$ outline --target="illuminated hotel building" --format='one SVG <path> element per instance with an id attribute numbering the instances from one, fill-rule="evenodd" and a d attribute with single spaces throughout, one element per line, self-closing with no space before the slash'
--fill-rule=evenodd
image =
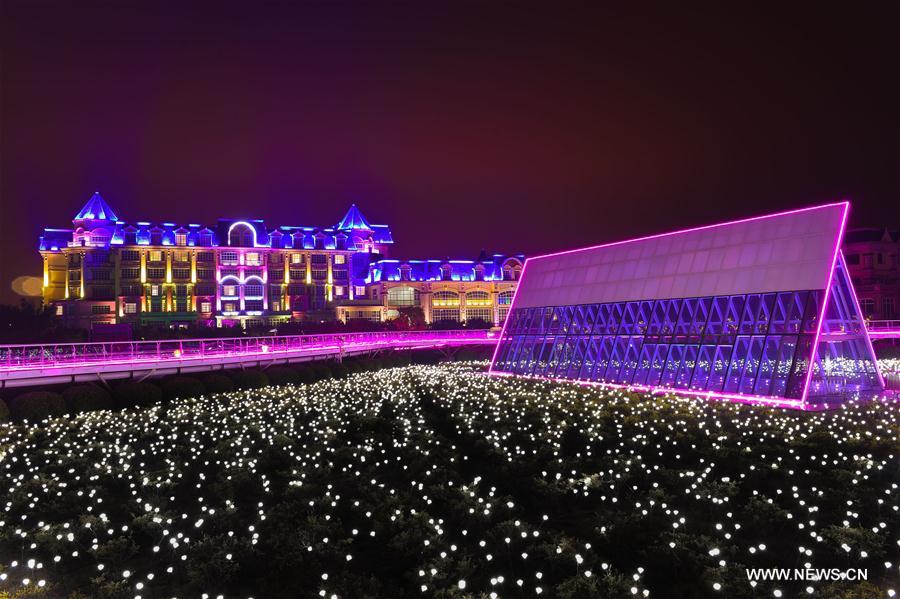
<path id="1" fill-rule="evenodd" d="M 393 240 L 388 226 L 369 223 L 354 204 L 334 227 L 283 226 L 269 227 L 261 220 L 219 219 L 215 225 L 137 222 L 122 222 L 99 194 L 95 193 L 73 219 L 71 229 L 44 229 L 39 248 L 43 262 L 43 300 L 70 326 L 87 327 L 94 323 L 126 323 L 174 325 L 199 323 L 211 326 L 272 325 L 309 318 L 383 321 L 397 316 L 404 308 L 421 307 L 427 323 L 437 320 L 469 321 L 480 319 L 498 326 L 506 316 L 523 262 L 523 257 L 483 256 L 477 260 L 391 260 L 386 257 Z"/>

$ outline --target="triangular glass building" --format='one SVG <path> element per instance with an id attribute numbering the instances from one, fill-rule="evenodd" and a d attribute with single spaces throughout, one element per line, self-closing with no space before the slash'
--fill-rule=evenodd
<path id="1" fill-rule="evenodd" d="M 843 202 L 536 257 L 529 257 L 491 365 L 491 373 L 575 380 L 663 392 L 667 391 L 818 410 L 837 405 L 850 398 L 872 396 L 884 387 L 840 249 L 850 204 Z"/>

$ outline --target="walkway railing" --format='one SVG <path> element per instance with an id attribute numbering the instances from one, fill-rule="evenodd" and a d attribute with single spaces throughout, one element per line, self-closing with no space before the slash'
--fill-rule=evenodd
<path id="1" fill-rule="evenodd" d="M 900 338 L 900 320 L 874 320 L 866 322 L 866 327 L 871 338 L 875 339 L 896 338 Z"/>
<path id="2" fill-rule="evenodd" d="M 493 342 L 494 333 L 483 330 L 449 330 L 443 331 L 376 332 L 308 335 L 217 338 L 119 342 L 0 345 L 0 378 L 8 371 L 22 369 L 130 362 L 201 359 L 286 352 L 332 348 L 349 348 L 409 345 L 425 345 L 443 342 Z"/>

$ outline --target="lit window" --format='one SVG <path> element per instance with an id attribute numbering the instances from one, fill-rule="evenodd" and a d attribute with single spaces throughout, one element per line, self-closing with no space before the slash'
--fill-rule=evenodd
<path id="1" fill-rule="evenodd" d="M 153 262 L 159 262 L 163 260 L 163 254 L 161 250 L 151 250 L 150 253 L 150 261 Z"/>
<path id="2" fill-rule="evenodd" d="M 388 290 L 388 305 L 393 306 L 403 306 L 407 307 L 414 306 L 418 306 L 420 302 L 419 296 L 420 294 L 418 290 L 405 286 L 403 287 L 395 287 Z"/>
<path id="3" fill-rule="evenodd" d="M 58 316 L 62 316 L 64 313 L 64 306 L 62 305 L 57 305 L 56 308 L 56 315 Z"/>
<path id="4" fill-rule="evenodd" d="M 451 291 L 438 291 L 433 294 L 432 303 L 433 306 L 438 306 L 442 307 L 447 306 L 459 306 L 460 303 L 458 294 Z"/>
<path id="5" fill-rule="evenodd" d="M 222 292 L 223 296 L 229 296 L 229 297 L 237 295 L 236 286 L 234 285 L 224 285 Z"/>
<path id="6" fill-rule="evenodd" d="M 136 303 L 130 302 L 124 304 L 124 313 L 129 314 L 135 314 L 137 311 L 137 307 Z"/>
<path id="7" fill-rule="evenodd" d="M 160 289 L 160 285 L 151 285 L 151 296 L 155 296 L 153 297 L 159 296 Z"/>
<path id="8" fill-rule="evenodd" d="M 234 302 L 227 302 L 223 303 L 223 310 L 226 312 L 232 312 L 236 311 L 235 304 Z"/>
<path id="9" fill-rule="evenodd" d="M 280 311 L 280 302 L 274 301 L 271 305 L 271 310 L 276 312 Z"/>
<path id="10" fill-rule="evenodd" d="M 291 255 L 291 262 L 295 264 L 298 264 L 303 262 L 303 255 L 301 254 L 295 253 Z"/>
<path id="11" fill-rule="evenodd" d="M 355 295 L 358 297 L 362 297 L 366 295 L 366 290 L 365 286 L 356 286 L 355 289 Z"/>
<path id="12" fill-rule="evenodd" d="M 251 227 L 244 223 L 235 223 L 231 228 L 229 232 L 229 245 L 234 246 L 240 246 L 251 247 L 254 245 L 255 237 L 255 232 Z"/>
<path id="13" fill-rule="evenodd" d="M 345 256 L 341 254 L 338 254 L 334 256 L 334 263 L 337 264 L 344 264 L 345 262 Z"/>
<path id="14" fill-rule="evenodd" d="M 176 245 L 181 246 L 185 246 L 187 243 L 187 235 L 183 233 L 176 233 L 175 237 L 176 241 Z"/>
<path id="15" fill-rule="evenodd" d="M 870 318 L 874 315 L 875 309 L 875 300 L 871 298 L 860 298 L 859 300 L 860 308 L 865 318 Z"/>
<path id="16" fill-rule="evenodd" d="M 251 252 L 246 254 L 245 259 L 245 264 L 251 266 L 258 266 L 262 264 L 261 254 L 257 252 Z"/>
<path id="17" fill-rule="evenodd" d="M 200 303 L 200 311 L 204 313 L 208 313 L 212 311 L 212 306 L 211 302 L 207 301 L 205 301 Z"/>
<path id="18" fill-rule="evenodd" d="M 335 295 L 339 296 L 343 296 L 345 292 L 345 288 L 342 286 L 336 286 L 335 285 L 334 290 Z"/>

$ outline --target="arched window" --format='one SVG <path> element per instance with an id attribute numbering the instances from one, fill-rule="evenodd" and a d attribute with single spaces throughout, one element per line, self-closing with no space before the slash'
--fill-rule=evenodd
<path id="1" fill-rule="evenodd" d="M 90 245 L 99 246 L 104 246 L 108 244 L 110 240 L 110 234 L 108 230 L 104 228 L 98 228 L 85 235 Z"/>
<path id="2" fill-rule="evenodd" d="M 455 292 L 451 291 L 438 291 L 433 293 L 432 300 L 433 306 L 442 307 L 452 306 L 457 307 L 460 305 L 459 295 Z"/>
<path id="3" fill-rule="evenodd" d="M 229 229 L 229 246 L 246 247 L 253 247 L 255 240 L 255 231 L 248 223 L 239 222 L 231 225 Z"/>
<path id="4" fill-rule="evenodd" d="M 518 280 L 522 270 L 522 265 L 517 259 L 508 259 L 503 265 L 503 280 Z"/>
<path id="5" fill-rule="evenodd" d="M 466 302 L 467 306 L 489 306 L 492 304 L 489 293 L 485 291 L 477 290 L 473 291 L 467 292 L 466 297 Z"/>
<path id="6" fill-rule="evenodd" d="M 451 321 L 458 322 L 460 319 L 460 303 L 458 294 L 451 291 L 438 291 L 433 293 L 432 300 L 432 321 L 436 322 L 441 321 Z"/>
<path id="7" fill-rule="evenodd" d="M 503 291 L 498 295 L 499 315 L 499 321 L 501 325 L 504 322 L 510 310 L 514 295 L 514 291 Z"/>
<path id="8" fill-rule="evenodd" d="M 387 293 L 388 305 L 395 307 L 405 307 L 418 306 L 420 303 L 420 291 L 411 287 L 401 286 L 403 287 L 393 287 L 389 289 Z"/>

